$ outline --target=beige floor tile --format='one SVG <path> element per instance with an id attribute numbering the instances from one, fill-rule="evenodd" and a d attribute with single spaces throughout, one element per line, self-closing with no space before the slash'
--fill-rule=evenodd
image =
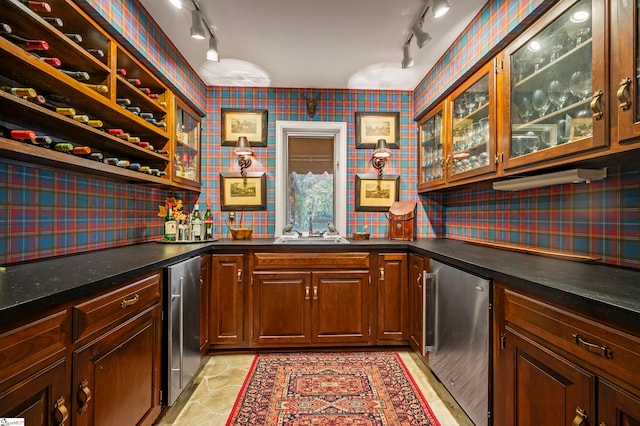
<path id="1" fill-rule="evenodd" d="M 204 365 L 190 386 L 186 389 L 173 406 L 169 408 L 158 424 L 164 426 L 224 425 L 235 402 L 237 396 L 254 359 L 255 354 L 217 354 L 204 360 Z M 464 413 L 442 385 L 429 371 L 415 353 L 408 351 L 400 351 L 401 357 L 442 426 L 474 426 Z"/>

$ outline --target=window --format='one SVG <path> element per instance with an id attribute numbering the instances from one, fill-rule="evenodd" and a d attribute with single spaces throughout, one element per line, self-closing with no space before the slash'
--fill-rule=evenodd
<path id="1" fill-rule="evenodd" d="M 281 235 L 283 227 L 290 223 L 294 223 L 294 229 L 307 235 L 309 232 L 320 233 L 326 230 L 328 223 L 334 224 L 341 235 L 346 234 L 346 122 L 300 122 L 278 121 L 276 125 L 276 223 L 275 236 Z"/>

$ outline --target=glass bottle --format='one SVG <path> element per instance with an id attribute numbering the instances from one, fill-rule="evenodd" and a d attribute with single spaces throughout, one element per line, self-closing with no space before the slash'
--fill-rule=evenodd
<path id="1" fill-rule="evenodd" d="M 176 241 L 177 227 L 177 223 L 172 211 L 172 204 L 168 202 L 167 207 L 167 213 L 164 220 L 164 237 L 165 241 Z"/>
<path id="2" fill-rule="evenodd" d="M 205 232 L 205 240 L 209 240 L 213 239 L 213 217 L 209 206 L 207 206 L 207 209 L 204 216 Z"/>
<path id="3" fill-rule="evenodd" d="M 199 204 L 196 204 L 194 208 L 194 213 L 193 211 L 191 222 L 192 236 L 193 240 L 199 241 L 202 240 L 202 220 L 199 208 Z"/>

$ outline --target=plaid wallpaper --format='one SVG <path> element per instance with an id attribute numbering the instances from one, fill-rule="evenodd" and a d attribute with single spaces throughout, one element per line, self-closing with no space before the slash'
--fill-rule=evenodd
<path id="1" fill-rule="evenodd" d="M 551 0 L 528 0 L 522 1 L 492 0 L 481 12 L 413 92 L 313 89 L 321 98 L 315 121 L 346 121 L 348 125 L 348 233 L 354 232 L 367 223 L 374 237 L 386 236 L 386 223 L 383 214 L 354 212 L 353 198 L 355 173 L 374 173 L 369 161 L 370 150 L 354 150 L 354 112 L 359 111 L 399 111 L 401 115 L 401 149 L 395 151 L 385 172 L 401 175 L 401 200 L 419 200 L 418 213 L 419 237 L 439 237 L 507 243 L 600 256 L 603 263 L 640 268 L 640 172 L 637 167 L 610 169 L 606 180 L 588 185 L 567 185 L 513 193 L 474 188 L 436 193 L 418 197 L 416 193 L 416 127 L 412 120 L 470 69 L 472 65 L 501 44 L 508 35 L 538 13 L 539 7 Z M 157 206 L 168 195 L 165 191 L 105 181 L 47 169 L 0 162 L 0 265 L 147 241 L 162 236 L 161 219 L 156 217 Z M 244 225 L 253 227 L 256 237 L 273 235 L 274 217 L 275 120 L 309 120 L 301 96 L 312 89 L 205 87 L 136 0 L 80 0 L 89 12 L 124 44 L 138 49 L 143 62 L 158 70 L 175 90 L 190 99 L 207 114 L 203 123 L 203 187 L 198 199 L 203 209 L 209 202 L 216 218 L 216 235 L 227 235 L 219 205 L 218 184 L 220 171 L 238 171 L 231 148 L 220 146 L 220 107 L 265 108 L 269 110 L 268 147 L 256 149 L 256 159 L 250 171 L 266 171 L 268 178 L 268 209 L 264 212 L 246 212 Z M 190 209 L 199 194 L 177 194 Z"/>

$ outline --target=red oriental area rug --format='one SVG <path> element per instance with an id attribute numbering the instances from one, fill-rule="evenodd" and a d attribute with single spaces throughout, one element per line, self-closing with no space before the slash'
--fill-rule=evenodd
<path id="1" fill-rule="evenodd" d="M 433 426 L 440 425 L 400 357 L 396 352 L 355 352 L 351 353 L 317 353 L 263 354 L 257 355 L 227 421 L 227 425 L 240 425 L 335 426 L 340 425 L 359 426 L 382 425 L 422 425 Z"/>

